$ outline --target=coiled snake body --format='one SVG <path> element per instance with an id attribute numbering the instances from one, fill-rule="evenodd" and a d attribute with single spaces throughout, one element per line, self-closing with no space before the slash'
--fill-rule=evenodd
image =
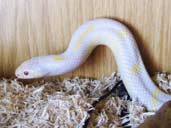
<path id="1" fill-rule="evenodd" d="M 43 77 L 48 76 L 59 75 L 73 70 L 79 66 L 84 62 L 95 47 L 99 45 L 105 45 L 111 49 L 115 57 L 119 72 L 128 92 L 132 98 L 137 98 L 140 102 L 146 106 L 148 110 L 158 110 L 161 105 L 166 101 L 171 100 L 171 96 L 161 91 L 152 81 L 146 70 L 139 52 L 138 48 L 134 39 L 130 31 L 124 25 L 117 21 L 109 19 L 97 19 L 95 20 L 89 21 L 80 26 L 73 35 L 68 48 L 64 53 L 57 55 L 51 55 L 35 57 L 22 63 L 16 70 L 16 75 L 18 78 L 27 79 Z"/>

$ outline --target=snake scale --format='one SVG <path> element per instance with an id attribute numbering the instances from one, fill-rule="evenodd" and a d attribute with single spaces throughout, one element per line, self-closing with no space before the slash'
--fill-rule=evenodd
<path id="1" fill-rule="evenodd" d="M 133 36 L 126 26 L 119 22 L 115 20 L 105 18 L 103 19 L 97 19 L 88 21 L 79 27 L 73 35 L 70 42 L 68 47 L 65 52 L 57 55 L 50 55 L 34 57 L 24 62 L 17 68 L 15 73 L 18 78 L 23 79 L 28 79 L 44 77 L 49 76 L 59 75 L 64 73 L 69 72 L 75 69 L 83 63 L 86 62 L 85 61 L 93 50 L 93 49 L 99 45 L 105 45 L 111 49 L 116 61 L 118 67 L 118 71 L 120 74 L 124 84 L 130 96 L 134 99 L 138 99 L 138 101 L 142 103 L 148 110 L 155 111 L 161 107 L 164 102 L 171 100 L 171 95 L 169 95 L 160 90 L 153 82 L 148 74 L 144 65 L 137 45 Z"/>

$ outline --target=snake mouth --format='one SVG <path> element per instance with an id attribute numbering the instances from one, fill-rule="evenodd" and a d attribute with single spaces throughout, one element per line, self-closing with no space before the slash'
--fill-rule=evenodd
<path id="1" fill-rule="evenodd" d="M 17 68 L 15 72 L 15 76 L 18 78 L 22 77 L 21 76 L 19 70 L 19 68 Z"/>

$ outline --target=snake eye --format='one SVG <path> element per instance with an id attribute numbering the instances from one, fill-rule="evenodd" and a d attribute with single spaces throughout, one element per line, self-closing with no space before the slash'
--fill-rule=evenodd
<path id="1" fill-rule="evenodd" d="M 24 75 L 29 75 L 29 72 L 28 71 L 24 71 Z"/>

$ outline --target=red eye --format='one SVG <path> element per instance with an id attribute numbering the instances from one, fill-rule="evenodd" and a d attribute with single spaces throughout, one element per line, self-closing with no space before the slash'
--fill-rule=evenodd
<path id="1" fill-rule="evenodd" d="M 28 71 L 24 71 L 24 75 L 29 75 L 29 72 Z"/>

